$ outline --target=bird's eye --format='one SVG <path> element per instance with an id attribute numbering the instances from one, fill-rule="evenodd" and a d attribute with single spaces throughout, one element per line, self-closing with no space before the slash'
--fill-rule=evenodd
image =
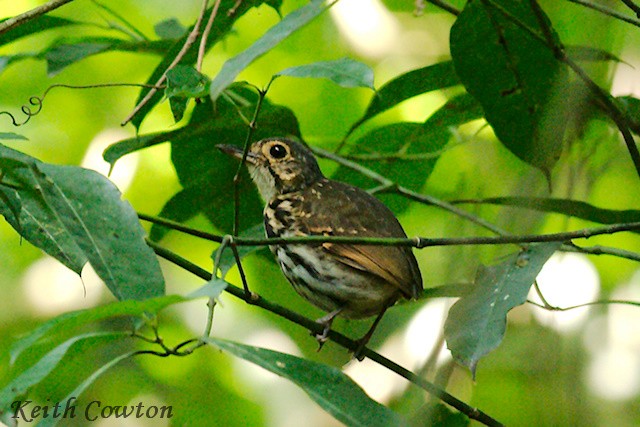
<path id="1" fill-rule="evenodd" d="M 275 144 L 270 148 L 269 152 L 272 157 L 276 159 L 280 159 L 285 157 L 287 155 L 287 151 L 285 147 L 283 145 L 279 144 Z"/>

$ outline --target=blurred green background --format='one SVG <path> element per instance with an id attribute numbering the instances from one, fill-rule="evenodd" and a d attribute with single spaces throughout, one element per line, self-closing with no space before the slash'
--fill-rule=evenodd
<path id="1" fill-rule="evenodd" d="M 419 369 L 431 353 L 437 355 L 441 374 L 448 379 L 447 390 L 510 426 L 634 426 L 640 424 L 640 308 L 608 304 L 552 315 L 527 305 L 513 311 L 503 345 L 480 362 L 475 382 L 464 368 L 453 366 L 441 338 L 443 319 L 452 300 L 439 299 L 405 304 L 390 310 L 373 339 L 373 347 L 410 369 Z M 88 402 L 95 399 L 114 405 L 144 402 L 172 405 L 176 416 L 168 425 L 330 426 L 339 424 L 291 383 L 207 347 L 183 358 L 140 357 L 121 363 L 103 376 L 81 398 Z M 640 209 L 640 185 L 618 134 L 606 122 L 594 120 L 575 133 L 553 173 L 551 194 L 541 173 L 520 161 L 497 142 L 484 122 L 475 122 L 455 131 L 422 192 L 445 200 L 514 195 L 573 198 L 611 209 Z M 406 1 L 341 0 L 336 6 L 249 67 L 239 78 L 263 87 L 275 73 L 287 67 L 348 56 L 373 67 L 376 87 L 404 72 L 441 61 L 449 56 L 448 34 L 455 17 L 427 4 L 423 16 L 414 16 L 414 3 Z M 29 140 L 2 142 L 46 162 L 83 165 L 106 174 L 110 168 L 100 157 L 106 145 L 136 135 L 132 127 L 118 125 L 134 107 L 138 88 L 71 89 L 57 88 L 48 94 L 41 113 L 23 127 L 14 130 L 6 116 L 0 116 L 0 131 L 21 133 Z M 0 236 L 0 348 L 7 349 L 13 341 L 45 320 L 66 311 L 103 304 L 114 299 L 90 270 L 80 278 L 20 238 L 6 222 L 1 221 Z M 430 398 L 408 386 L 405 381 L 369 361 L 354 363 L 344 349 L 328 343 L 320 353 L 306 331 L 272 315 L 223 295 L 215 316 L 213 335 L 342 366 L 371 396 L 403 413 L 413 413 Z M 565 44 L 587 45 L 607 50 L 625 61 L 588 63 L 584 66 L 595 80 L 617 95 L 640 94 L 640 28 L 608 18 L 567 1 L 541 1 Z M 19 115 L 20 107 L 53 83 L 86 84 L 145 81 L 159 59 L 153 55 L 108 53 L 88 58 L 49 78 L 44 61 L 29 59 L 7 67 L 0 74 L 0 109 Z M 365 109 L 373 93 L 365 89 L 345 89 L 323 80 L 283 78 L 274 83 L 267 97 L 294 110 L 306 142 L 331 150 Z M 640 271 L 637 263 L 611 256 L 556 255 L 545 269 L 540 284 L 550 304 L 569 306 L 599 299 L 640 300 Z M 118 162 L 111 176 L 137 211 L 155 215 L 179 188 L 166 144 L 138 152 Z M 426 287 L 470 281 L 479 263 L 494 263 L 515 248 L 458 246 L 416 251 Z M 243 15 L 230 35 L 207 55 L 202 72 L 213 77 L 226 59 L 243 50 L 280 19 L 273 9 L 263 6 Z M 188 27 L 198 14 L 200 2 L 113 0 L 108 5 L 151 37 L 155 23 L 174 17 Z M 266 298 L 315 318 L 322 313 L 297 297 L 268 255 L 254 255 L 245 264 L 251 288 Z M 473 212 L 512 232 L 522 234 L 570 230 L 593 225 L 583 221 L 512 208 L 472 207 Z M 436 208 L 414 204 L 399 217 L 409 236 L 449 237 L 487 234 L 473 225 Z M 54 395 L 63 395 L 110 357 L 99 348 L 88 347 L 34 392 L 43 401 Z M 205 324 L 206 305 L 201 300 L 169 308 L 161 315 L 160 330 L 167 342 L 177 342 L 200 332 Z M 385 123 L 426 120 L 452 93 L 434 92 L 410 100 L 364 125 L 350 141 Z M 161 244 L 209 270 L 214 244 L 173 232 Z M 201 285 L 201 281 L 163 261 L 168 293 L 185 294 Z M 76 1 L 53 14 L 104 25 L 104 11 L 89 2 Z M 53 31 L 1 47 L 0 55 L 39 50 L 64 33 Z M 141 134 L 176 128 L 166 100 L 142 123 Z M 640 237 L 629 233 L 592 239 L 588 242 L 640 252 Z M 39 5 L 39 1 L 0 0 L 0 18 L 13 16 Z M 340 319 L 334 325 L 351 336 L 360 336 L 369 324 Z M 9 378 L 7 353 L 0 354 L 0 384 Z M 283 16 L 305 3 L 287 0 L 282 7 Z M 195 218 L 189 225 L 214 232 L 204 218 Z M 138 419 L 125 425 L 162 425 L 161 421 Z M 320 161 L 327 175 L 336 169 L 335 163 Z M 84 28 L 72 35 L 104 31 Z M 240 283 L 235 268 L 227 279 Z M 625 12 L 619 1 L 607 3 Z M 98 425 L 117 425 L 109 419 Z M 464 1 L 450 1 L 459 8 Z"/>

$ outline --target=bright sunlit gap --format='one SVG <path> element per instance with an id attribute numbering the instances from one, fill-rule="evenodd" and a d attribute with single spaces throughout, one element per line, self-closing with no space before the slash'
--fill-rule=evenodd
<path id="1" fill-rule="evenodd" d="M 330 9 L 330 13 L 343 36 L 359 54 L 369 57 L 381 57 L 393 51 L 396 45 L 400 31 L 400 25 L 394 17 L 379 0 L 341 0 Z"/>
<path id="2" fill-rule="evenodd" d="M 98 304 L 103 292 L 104 285 L 88 263 L 82 271 L 82 279 L 74 272 L 53 258 L 46 256 L 30 265 L 23 278 L 23 289 L 27 300 L 37 312 L 46 315 L 55 315 L 72 310 L 92 307 Z"/>
<path id="3" fill-rule="evenodd" d="M 104 150 L 113 143 L 131 136 L 123 130 L 110 128 L 103 131 L 94 137 L 86 151 L 85 155 L 81 163 L 82 167 L 94 170 L 106 176 L 116 185 L 121 192 L 125 192 L 133 180 L 138 164 L 139 157 L 137 152 L 129 154 L 119 160 L 109 176 L 110 166 L 102 157 Z"/>
<path id="4" fill-rule="evenodd" d="M 590 321 L 584 335 L 585 346 L 591 357 L 586 374 L 585 381 L 593 394 L 607 400 L 616 401 L 622 401 L 634 398 L 640 394 L 640 335 L 636 332 L 640 323 L 640 308 L 634 305 L 620 304 L 609 304 L 607 308 L 607 314 L 598 317 Z M 640 302 L 640 271 L 638 271 L 626 285 L 619 286 L 610 297 L 611 300 Z"/>
<path id="5" fill-rule="evenodd" d="M 600 292 L 600 282 L 598 272 L 588 258 L 581 254 L 563 253 L 553 255 L 544 266 L 537 279 L 539 289 L 546 300 L 551 306 L 565 308 L 587 303 L 596 300 Z M 552 311 L 536 307 L 532 307 L 533 316 L 542 324 L 564 333 L 571 332 L 582 326 L 588 317 L 590 308 L 586 307 L 578 308 L 562 312 L 558 311 Z M 542 302 L 533 286 L 529 294 L 529 299 L 541 304 Z"/>

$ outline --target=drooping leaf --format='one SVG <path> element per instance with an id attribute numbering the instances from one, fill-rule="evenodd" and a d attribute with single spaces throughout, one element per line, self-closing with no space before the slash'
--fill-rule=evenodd
<path id="1" fill-rule="evenodd" d="M 47 73 L 50 77 L 54 76 L 68 66 L 85 58 L 108 50 L 113 46 L 108 43 L 95 43 L 86 42 L 74 44 L 60 44 L 47 51 L 44 55 L 47 62 Z"/>
<path id="2" fill-rule="evenodd" d="M 421 94 L 440 89 L 446 88 L 460 84 L 453 65 L 452 61 L 447 61 L 411 71 L 401 75 L 383 85 L 373 96 L 363 116 L 356 122 L 352 126 L 348 133 L 349 134 L 356 128 L 369 119 L 399 104 L 404 101 Z"/>
<path id="3" fill-rule="evenodd" d="M 597 48 L 589 46 L 565 46 L 565 50 L 567 55 L 571 58 L 578 61 L 606 61 L 623 62 L 619 57 L 613 54 L 602 49 Z"/>
<path id="4" fill-rule="evenodd" d="M 64 18 L 47 15 L 40 15 L 15 27 L 3 34 L 0 34 L 0 46 L 16 41 L 21 38 L 31 35 L 41 33 L 47 30 L 74 25 L 83 25 L 80 22 Z M 1 23 L 11 18 L 0 19 Z"/>
<path id="5" fill-rule="evenodd" d="M 12 365 L 22 353 L 46 336 L 52 336 L 59 332 L 70 332 L 81 326 L 111 318 L 141 316 L 147 314 L 154 314 L 168 306 L 193 299 L 176 295 L 167 295 L 141 301 L 129 300 L 116 302 L 92 308 L 63 313 L 41 324 L 26 335 L 13 343 L 9 352 Z"/>
<path id="6" fill-rule="evenodd" d="M 171 18 L 160 22 L 154 25 L 154 30 L 157 36 L 163 39 L 178 39 L 183 36 L 184 36 L 187 30 L 176 18 Z"/>
<path id="7" fill-rule="evenodd" d="M 474 375 L 479 360 L 499 345 L 505 335 L 508 311 L 525 302 L 530 288 L 545 263 L 560 246 L 562 242 L 552 242 L 528 246 L 527 250 L 511 255 L 503 262 L 488 267 L 480 266 L 477 272 L 473 291 L 459 299 L 450 309 L 444 328 L 444 333 L 447 345 L 456 360 L 470 369 Z"/>
<path id="8" fill-rule="evenodd" d="M 116 339 L 120 339 L 129 335 L 129 333 L 121 332 L 102 332 L 98 333 L 89 333 L 76 336 L 67 340 L 50 351 L 35 364 L 18 375 L 10 381 L 5 387 L 0 390 L 0 412 L 5 412 L 10 411 L 10 404 L 15 401 L 18 396 L 22 395 L 34 385 L 38 383 L 46 377 L 57 367 L 64 357 L 69 349 L 76 343 L 80 341 L 93 339 L 103 341 L 112 341 Z"/>
<path id="9" fill-rule="evenodd" d="M 571 94 L 568 90 L 568 76 L 566 67 L 555 58 L 553 52 L 535 36 L 544 37 L 544 32 L 529 2 L 501 0 L 469 0 L 451 29 L 451 52 L 457 75 L 466 88 L 482 105 L 487 119 L 502 144 L 520 159 L 541 170 L 548 177 L 562 150 L 562 144 L 567 115 L 570 111 Z M 551 36 L 557 44 L 558 38 L 551 28 Z M 548 18 L 543 16 L 546 26 L 551 27 Z M 536 35 L 530 34 L 529 30 L 535 31 Z"/>
<path id="10" fill-rule="evenodd" d="M 632 96 L 621 96 L 616 98 L 616 100 L 627 121 L 628 126 L 630 127 L 632 131 L 639 135 L 640 135 L 640 99 L 636 98 Z"/>
<path id="11" fill-rule="evenodd" d="M 68 402 L 80 395 L 103 374 L 121 361 L 132 357 L 136 355 L 136 352 L 127 352 L 110 360 L 95 371 L 84 380 L 72 391 L 64 398 L 59 401 L 63 402 Z M 50 427 L 55 426 L 58 422 L 60 418 L 52 417 L 43 417 L 43 419 L 38 422 L 38 427 Z"/>
<path id="12" fill-rule="evenodd" d="M 0 139 L 11 140 L 29 140 L 25 136 L 11 132 L 0 132 Z"/>
<path id="13" fill-rule="evenodd" d="M 207 51 L 229 33 L 234 23 L 249 10 L 253 7 L 259 7 L 263 2 L 263 0 L 248 0 L 239 2 L 236 0 L 222 0 L 219 7 L 219 12 L 208 36 L 205 48 Z M 171 46 L 165 49 L 163 59 L 154 70 L 148 79 L 146 83 L 154 86 L 172 63 L 184 45 L 193 27 L 191 25 L 181 38 L 173 40 L 167 40 L 174 42 Z M 157 92 L 150 99 L 137 113 L 131 121 L 137 130 L 146 116 L 161 100 L 163 95 L 162 92 Z M 197 61 L 198 49 L 192 49 L 188 50 L 181 59 L 180 64 L 185 65 L 192 65 Z M 137 104 L 148 94 L 148 89 L 142 89 L 135 104 Z M 205 16 L 210 16 L 213 5 L 205 11 Z M 195 44 L 199 43 L 199 39 Z"/>
<path id="14" fill-rule="evenodd" d="M 190 293 L 187 297 L 190 299 L 205 297 L 215 299 L 217 299 L 224 290 L 228 285 L 228 283 L 222 279 L 214 277 L 201 287 Z"/>
<path id="15" fill-rule="evenodd" d="M 144 243 L 144 232 L 131 205 L 123 200 L 119 191 L 108 179 L 96 172 L 78 167 L 46 164 L 0 144 L 0 165 L 7 181 L 15 184 L 2 190 L 4 195 L 0 200 L 0 212 L 6 219 L 23 237 L 79 274 L 87 260 L 117 299 L 142 299 L 162 295 L 164 291 L 164 281 L 155 253 Z"/>
<path id="16" fill-rule="evenodd" d="M 305 78 L 325 78 L 343 87 L 351 88 L 354 87 L 362 87 L 374 90 L 374 77 L 373 70 L 365 64 L 348 58 L 331 61 L 322 61 L 295 67 L 287 68 L 275 74 L 272 79 L 282 76 Z"/>
<path id="17" fill-rule="evenodd" d="M 457 203 L 483 203 L 517 207 L 535 210 L 545 212 L 552 212 L 566 215 L 602 224 L 610 224 L 636 222 L 640 222 L 640 210 L 629 209 L 627 210 L 616 210 L 600 208 L 592 205 L 586 202 L 576 200 L 552 198 L 518 197 L 498 197 L 475 200 L 462 200 Z"/>
<path id="18" fill-rule="evenodd" d="M 165 95 L 169 98 L 179 96 L 179 97 L 198 98 L 206 96 L 208 92 L 210 81 L 208 77 L 202 74 L 190 66 L 178 65 L 167 72 L 167 85 L 165 91 Z"/>
<path id="19" fill-rule="evenodd" d="M 210 89 L 210 96 L 213 101 L 217 100 L 221 93 L 234 82 L 237 76 L 255 60 L 266 53 L 288 37 L 293 33 L 306 25 L 325 11 L 327 8 L 324 1 L 320 0 L 311 0 L 310 2 L 285 16 L 279 23 L 272 27 L 261 37 L 248 48 L 239 54 L 225 62 L 221 70 L 212 81 Z"/>
<path id="20" fill-rule="evenodd" d="M 379 426 L 404 426 L 409 424 L 401 416 L 370 398 L 354 381 L 334 367 L 274 351 L 214 338 L 205 338 L 206 342 L 211 345 L 264 368 L 293 382 L 304 390 L 319 405 L 338 420 L 348 426 L 364 426 L 368 427 Z"/>

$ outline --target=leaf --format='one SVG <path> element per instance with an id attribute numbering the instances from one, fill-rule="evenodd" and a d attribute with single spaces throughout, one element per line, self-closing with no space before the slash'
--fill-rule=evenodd
<path id="1" fill-rule="evenodd" d="M 503 145 L 523 161 L 541 170 L 548 177 L 562 150 L 563 137 L 568 115 L 572 108 L 566 67 L 555 58 L 553 52 L 538 39 L 544 33 L 529 2 L 515 2 L 508 0 L 469 0 L 451 29 L 451 52 L 456 71 L 465 87 L 482 105 L 487 120 Z M 554 42 L 559 43 L 556 33 L 551 30 Z M 545 23 L 550 29 L 550 24 L 545 15 Z M 536 36 L 529 33 L 528 29 L 535 32 Z"/>
<path id="2" fill-rule="evenodd" d="M 225 62 L 221 70 L 212 81 L 210 89 L 210 97 L 215 102 L 222 92 L 233 83 L 237 76 L 255 60 L 266 53 L 288 37 L 293 33 L 306 25 L 325 11 L 329 7 L 325 5 L 323 0 L 311 0 L 310 2 L 285 16 L 279 23 L 272 27 L 261 37 L 248 48 L 239 54 Z"/>
<path id="3" fill-rule="evenodd" d="M 187 295 L 187 298 L 192 299 L 203 297 L 217 299 L 226 288 L 230 284 L 222 279 L 214 277 L 204 285 Z"/>
<path id="4" fill-rule="evenodd" d="M 632 131 L 639 135 L 640 135 L 640 99 L 636 98 L 632 96 L 622 96 L 615 98 L 617 103 L 624 115 L 627 121 L 627 125 L 631 128 Z"/>
<path id="5" fill-rule="evenodd" d="M 71 346 L 80 341 L 90 339 L 111 340 L 124 337 L 129 335 L 129 333 L 121 332 L 116 333 L 112 332 L 102 332 L 98 333 L 89 333 L 73 337 L 53 349 L 32 366 L 21 373 L 10 381 L 5 387 L 0 390 L 0 412 L 8 411 L 12 402 L 16 401 L 16 397 L 22 395 L 28 391 L 30 387 L 38 383 L 50 374 L 59 364 Z"/>
<path id="6" fill-rule="evenodd" d="M 185 35 L 187 31 L 185 27 L 175 18 L 172 18 L 165 20 L 158 23 L 154 26 L 154 30 L 157 36 L 163 39 L 178 39 Z"/>
<path id="7" fill-rule="evenodd" d="M 244 0 L 240 2 L 236 0 L 222 0 L 218 9 L 222 12 L 217 15 L 206 42 L 205 51 L 207 51 L 229 33 L 234 23 L 250 9 L 261 5 L 264 0 Z M 155 85 L 173 62 L 182 49 L 193 26 L 190 26 L 187 31 L 181 38 L 173 40 L 173 44 L 163 51 L 163 59 L 154 70 L 146 82 L 146 84 Z M 149 100 L 136 114 L 132 119 L 131 122 L 137 130 L 146 116 L 162 99 L 163 94 L 159 91 L 154 94 Z M 193 65 L 196 61 L 198 53 L 198 49 L 189 49 L 181 59 L 180 64 L 185 65 Z M 135 104 L 140 103 L 143 98 L 147 95 L 149 89 L 142 89 Z M 205 16 L 210 16 L 213 6 L 207 9 Z M 195 44 L 197 46 L 200 40 L 198 39 Z"/>
<path id="8" fill-rule="evenodd" d="M 55 76 L 65 68 L 70 65 L 83 59 L 89 56 L 104 52 L 111 49 L 112 45 L 108 43 L 79 43 L 75 44 L 60 44 L 47 51 L 44 55 L 47 62 L 47 73 L 49 77 Z"/>
<path id="9" fill-rule="evenodd" d="M 401 416 L 370 398 L 356 383 L 336 368 L 326 365 L 266 349 L 241 344 L 229 341 L 205 337 L 207 343 L 266 369 L 293 382 L 300 387 L 325 410 L 347 426 L 365 426 L 369 427 L 378 426 L 404 426 L 409 424 Z"/>
<path id="10" fill-rule="evenodd" d="M 140 300 L 164 294 L 164 280 L 155 254 L 144 241 L 144 232 L 131 205 L 121 199 L 121 193 L 108 179 L 96 172 L 78 167 L 46 164 L 0 144 L 0 166 L 7 179 L 19 183 L 15 188 L 4 188 L 5 197 L 0 198 L 0 212 L 14 228 L 26 239 L 60 261 L 79 275 L 87 260 L 117 299 L 135 299 Z M 7 205 L 7 197 L 20 205 L 19 217 L 14 206 Z"/>
<path id="11" fill-rule="evenodd" d="M 452 61 L 447 61 L 411 71 L 397 77 L 383 85 L 372 98 L 363 116 L 356 122 L 352 126 L 348 133 L 348 135 L 360 125 L 371 118 L 411 98 L 430 91 L 442 89 L 460 84 L 453 65 Z"/>
<path id="12" fill-rule="evenodd" d="M 176 295 L 168 295 L 140 301 L 131 300 L 114 302 L 107 305 L 64 313 L 41 324 L 22 338 L 12 344 L 9 352 L 10 356 L 10 363 L 14 363 L 20 355 L 46 335 L 51 336 L 60 331 L 67 332 L 84 325 L 106 319 L 127 316 L 139 316 L 156 313 L 170 305 L 187 301 L 197 297 L 184 297 Z"/>
<path id="13" fill-rule="evenodd" d="M 64 27 L 72 25 L 80 25 L 80 22 L 64 18 L 46 15 L 40 15 L 13 28 L 9 31 L 0 35 L 0 46 L 16 41 L 21 38 L 46 31 L 46 30 Z M 11 18 L 0 19 L 1 23 Z"/>
<path id="14" fill-rule="evenodd" d="M 581 201 L 567 199 L 549 198 L 521 197 L 499 197 L 476 200 L 466 200 L 456 201 L 456 203 L 483 203 L 517 207 L 546 212 L 553 212 L 571 216 L 593 222 L 604 224 L 611 224 L 635 222 L 640 222 L 640 210 L 616 210 L 599 208 L 588 203 Z"/>
<path id="15" fill-rule="evenodd" d="M 427 180 L 434 168 L 441 153 L 451 138 L 451 129 L 472 120 L 482 117 L 482 110 L 473 97 L 465 93 L 451 99 L 423 123 L 394 123 L 373 130 L 357 140 L 348 153 L 353 156 L 365 156 L 361 162 L 368 168 L 409 189 L 419 191 Z M 377 186 L 378 183 L 350 169 L 340 166 L 332 177 L 339 181 L 347 182 L 365 189 Z M 381 194 L 380 199 L 396 213 L 409 207 L 409 200 Z"/>
<path id="16" fill-rule="evenodd" d="M 624 62 L 617 56 L 611 53 L 601 49 L 588 46 L 565 46 L 565 50 L 567 55 L 571 58 L 578 61 L 605 61 Z"/>
<path id="17" fill-rule="evenodd" d="M 525 302 L 530 288 L 545 263 L 560 246 L 562 242 L 553 242 L 528 246 L 526 250 L 509 256 L 504 262 L 488 267 L 480 266 L 477 272 L 473 291 L 459 299 L 450 309 L 444 328 L 444 333 L 447 345 L 456 360 L 470 369 L 474 376 L 478 361 L 500 344 L 506 331 L 507 313 L 513 308 Z"/>
<path id="18" fill-rule="evenodd" d="M 9 140 L 29 140 L 25 136 L 11 132 L 0 132 L 0 140 L 6 139 Z"/>
<path id="19" fill-rule="evenodd" d="M 168 98 L 175 97 L 199 98 L 206 96 L 209 89 L 210 81 L 208 77 L 202 74 L 190 66 L 178 65 L 167 72 L 167 86 L 165 90 L 165 94 Z"/>
<path id="20" fill-rule="evenodd" d="M 331 61 L 322 61 L 300 66 L 287 68 L 275 74 L 272 79 L 282 76 L 305 78 L 323 78 L 328 79 L 341 86 L 349 88 L 358 87 L 368 88 L 375 90 L 373 83 L 374 78 L 373 71 L 369 66 L 360 62 L 347 58 Z"/>
<path id="21" fill-rule="evenodd" d="M 136 352 L 129 352 L 121 355 L 110 360 L 95 371 L 83 381 L 71 392 L 64 398 L 59 401 L 62 402 L 69 402 L 75 400 L 81 394 L 104 373 L 111 368 L 123 360 L 130 358 L 136 355 Z M 43 427 L 56 426 L 58 419 L 54 417 L 43 417 L 43 419 L 38 422 L 38 427 Z"/>

